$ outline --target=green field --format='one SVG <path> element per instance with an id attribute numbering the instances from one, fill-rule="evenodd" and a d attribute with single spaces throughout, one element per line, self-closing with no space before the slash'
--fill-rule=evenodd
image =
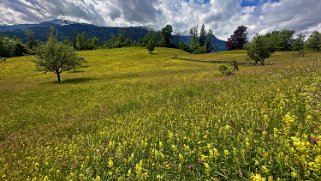
<path id="1" fill-rule="evenodd" d="M 175 56 L 195 59 L 214 60 L 212 59 L 246 61 L 246 54 L 242 51 L 216 53 L 201 55 L 193 55 L 174 49 L 157 48 L 154 54 L 149 54 L 145 48 L 122 48 L 79 52 L 87 61 L 82 68 L 74 72 L 62 73 L 62 84 L 56 83 L 56 76 L 52 73 L 37 72 L 31 57 L 8 58 L 6 63 L 0 63 L 0 180 L 233 180 L 268 180 L 300 180 L 304 179 L 321 180 L 321 54 L 309 53 L 303 58 L 292 52 L 274 53 L 264 66 L 243 66 L 231 76 L 222 76 L 218 70 L 218 64 L 192 62 L 174 59 Z"/>

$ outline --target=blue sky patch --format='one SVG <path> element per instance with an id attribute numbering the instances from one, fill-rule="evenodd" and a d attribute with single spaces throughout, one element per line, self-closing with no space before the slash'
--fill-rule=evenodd
<path id="1" fill-rule="evenodd" d="M 268 2 L 278 2 L 281 0 L 241 0 L 240 4 L 241 4 L 242 7 L 251 6 L 258 6 Z"/>

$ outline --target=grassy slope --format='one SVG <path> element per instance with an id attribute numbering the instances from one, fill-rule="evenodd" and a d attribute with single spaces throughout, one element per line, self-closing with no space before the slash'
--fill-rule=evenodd
<path id="1" fill-rule="evenodd" d="M 259 173 L 264 176 L 272 175 L 286 178 L 290 176 L 291 170 L 281 159 L 279 165 L 270 162 L 281 147 L 275 140 L 255 142 L 256 138 L 262 137 L 262 131 L 266 131 L 268 135 L 273 134 L 276 127 L 280 130 L 287 129 L 282 120 L 289 111 L 299 121 L 298 125 L 305 124 L 305 118 L 308 114 L 314 117 L 305 128 L 305 135 L 321 135 L 311 128 L 320 126 L 318 114 L 309 109 L 305 109 L 302 87 L 312 85 L 321 74 L 320 61 L 316 60 L 316 54 L 309 54 L 304 58 L 299 58 L 291 53 L 277 53 L 266 63 L 271 64 L 264 67 L 241 67 L 240 71 L 230 77 L 221 76 L 217 71 L 217 65 L 213 64 L 191 62 L 171 59 L 175 56 L 205 59 L 229 59 L 245 60 L 245 54 L 241 52 L 200 55 L 191 55 L 178 50 L 166 49 L 157 49 L 155 54 L 148 54 L 146 49 L 136 48 L 111 49 L 79 52 L 88 62 L 85 67 L 76 72 L 62 74 L 63 84 L 54 83 L 57 78 L 52 74 L 45 74 L 34 71 L 34 66 L 28 57 L 13 58 L 0 65 L 0 165 L 4 165 L 0 170 L 0 178 L 44 178 L 47 174 L 50 178 L 67 177 L 95 177 L 99 175 L 103 178 L 111 177 L 110 175 L 126 177 L 129 169 L 133 172 L 130 176 L 147 177 L 155 179 L 157 175 L 164 178 L 178 179 L 215 177 L 227 179 L 238 178 L 249 178 L 252 174 Z M 214 147 L 219 150 L 222 160 L 208 161 L 211 169 L 211 174 L 198 161 Z M 244 154 L 244 158 L 240 157 L 241 150 L 246 150 L 245 140 L 250 140 L 252 147 Z M 262 161 L 262 153 L 258 148 L 265 149 L 270 158 Z M 234 156 L 223 156 L 227 149 L 231 154 L 235 148 L 237 151 Z M 141 176 L 137 170 L 142 159 L 143 169 Z M 155 148 L 163 153 L 165 158 L 158 158 Z M 131 162 L 123 161 L 133 153 L 135 155 Z M 269 172 L 265 173 L 261 165 L 269 166 Z M 178 159 L 178 152 L 183 153 L 184 161 Z M 193 165 L 193 171 L 188 170 L 188 165 Z M 160 141 L 164 144 L 165 149 L 158 145 Z M 252 164 L 256 160 L 260 161 L 260 165 Z M 189 145 L 191 151 L 187 151 L 185 145 Z M 299 125 L 293 131 L 299 132 Z M 177 152 L 172 145 L 179 147 Z M 281 151 L 286 153 L 286 149 L 282 147 Z M 263 119 L 270 119 L 267 124 Z M 108 164 L 112 158 L 113 165 Z M 231 130 L 223 130 L 231 126 Z"/>

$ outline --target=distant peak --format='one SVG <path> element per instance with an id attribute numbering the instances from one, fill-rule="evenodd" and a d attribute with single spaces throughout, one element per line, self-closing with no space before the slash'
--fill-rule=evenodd
<path id="1" fill-rule="evenodd" d="M 2 21 L 1 20 L 0 25 L 7 26 L 16 25 L 16 23 L 12 21 Z"/>
<path id="2" fill-rule="evenodd" d="M 77 24 L 77 23 L 72 21 L 60 19 L 54 19 L 56 20 L 46 21 L 39 24 L 46 24 L 59 25 L 63 26 L 73 24 Z"/>

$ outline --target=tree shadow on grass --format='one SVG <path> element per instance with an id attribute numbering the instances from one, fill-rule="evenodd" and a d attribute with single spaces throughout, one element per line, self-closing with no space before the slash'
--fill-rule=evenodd
<path id="1" fill-rule="evenodd" d="M 91 66 L 87 65 L 82 65 L 81 68 L 89 68 Z"/>
<path id="2" fill-rule="evenodd" d="M 85 83 L 96 79 L 92 78 L 88 78 L 84 77 L 82 78 L 74 78 L 70 79 L 62 80 L 60 84 L 78 84 Z M 56 80 L 55 83 L 58 83 Z"/>

